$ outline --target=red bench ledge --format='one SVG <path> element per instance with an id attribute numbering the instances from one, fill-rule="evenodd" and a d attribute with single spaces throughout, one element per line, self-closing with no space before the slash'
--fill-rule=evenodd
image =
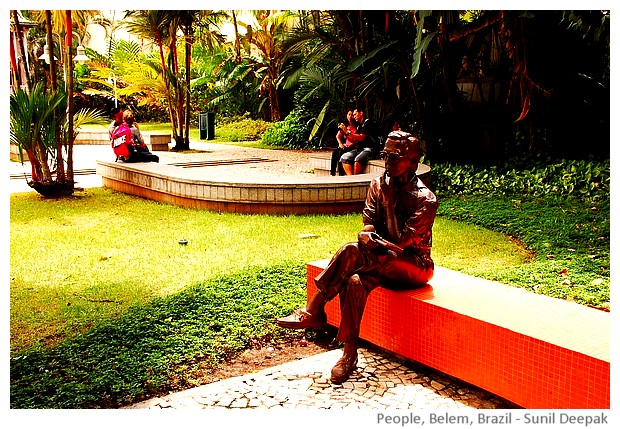
<path id="1" fill-rule="evenodd" d="M 359 337 L 386 350 L 424 364 L 493 393 L 525 408 L 536 409 L 610 409 L 610 314 L 574 303 L 537 294 L 518 288 L 470 276 L 437 266 L 433 279 L 423 288 L 399 292 L 378 288 L 369 296 Z M 316 290 L 313 280 L 330 260 L 307 263 L 307 296 L 312 296 Z M 340 310 L 338 297 L 326 305 L 329 324 L 338 327 L 340 322 Z"/>

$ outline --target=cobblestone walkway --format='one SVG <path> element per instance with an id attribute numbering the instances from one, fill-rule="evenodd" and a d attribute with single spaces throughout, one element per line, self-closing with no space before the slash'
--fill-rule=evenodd
<path id="1" fill-rule="evenodd" d="M 337 349 L 242 376 L 227 379 L 131 405 L 125 408 L 152 409 L 329 409 L 444 409 L 476 408 L 481 409 L 504 408 L 515 408 L 513 405 L 488 393 L 447 376 L 425 368 L 421 370 L 414 368 L 412 364 L 399 361 L 391 356 L 360 347 L 357 370 L 348 381 L 340 385 L 331 384 L 329 380 L 331 368 L 342 354 L 342 349 Z"/>

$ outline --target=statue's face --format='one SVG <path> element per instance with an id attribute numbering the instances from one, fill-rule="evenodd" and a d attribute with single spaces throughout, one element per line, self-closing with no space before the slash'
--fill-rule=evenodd
<path id="1" fill-rule="evenodd" d="M 385 168 L 389 176 L 393 178 L 399 177 L 410 172 L 416 172 L 419 160 L 419 156 L 410 150 L 407 150 L 406 143 L 388 138 L 386 142 L 384 150 L 381 153 L 381 157 L 385 162 Z"/>

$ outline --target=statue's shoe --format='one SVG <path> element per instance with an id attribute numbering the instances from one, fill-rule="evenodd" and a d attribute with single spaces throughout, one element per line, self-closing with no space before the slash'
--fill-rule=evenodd
<path id="1" fill-rule="evenodd" d="M 277 319 L 277 324 L 282 327 L 292 329 L 314 329 L 319 330 L 324 328 L 327 323 L 327 318 L 324 312 L 314 315 L 311 314 L 304 309 L 296 309 L 291 315 Z"/>
<path id="2" fill-rule="evenodd" d="M 331 382 L 335 384 L 341 384 L 348 379 L 353 372 L 357 368 L 358 356 L 356 351 L 355 356 L 344 356 L 339 359 L 336 364 L 331 371 Z"/>

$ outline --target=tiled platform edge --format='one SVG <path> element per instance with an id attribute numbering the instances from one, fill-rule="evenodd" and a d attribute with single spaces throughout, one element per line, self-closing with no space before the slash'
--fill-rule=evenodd
<path id="1" fill-rule="evenodd" d="M 315 177 L 311 175 L 306 179 L 266 178 L 262 181 L 244 182 L 242 177 L 225 180 L 213 180 L 203 179 L 195 169 L 184 169 L 173 165 L 141 163 L 133 164 L 97 161 L 96 173 L 102 176 L 102 182 L 104 186 L 118 191 L 158 201 L 187 207 L 217 211 L 253 214 L 336 214 L 361 211 L 372 174 L 336 178 L 328 177 Z"/>
<path id="2" fill-rule="evenodd" d="M 368 300 L 361 327 L 361 338 L 392 352 L 436 369 L 493 393 L 525 408 L 534 409 L 610 409 L 610 314 L 574 303 L 532 293 L 525 290 L 469 276 L 437 266 L 434 277 L 424 288 L 397 292 L 379 288 L 372 292 Z M 307 264 L 307 288 L 309 297 L 316 291 L 313 280 L 327 264 L 328 259 Z M 337 297 L 327 305 L 328 323 L 338 327 L 340 320 L 339 301 Z"/>

